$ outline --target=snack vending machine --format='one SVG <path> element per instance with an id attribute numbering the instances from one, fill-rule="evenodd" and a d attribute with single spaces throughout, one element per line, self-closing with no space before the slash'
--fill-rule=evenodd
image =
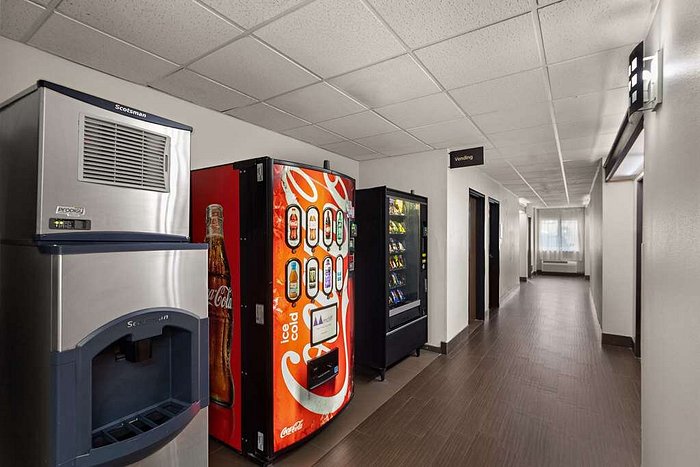
<path id="1" fill-rule="evenodd" d="M 209 246 L 210 387 L 211 393 L 210 434 L 230 446 L 263 462 L 267 462 L 312 435 L 335 417 L 350 402 L 353 392 L 354 326 L 354 180 L 331 170 L 264 158 L 199 170 L 192 172 L 192 236 L 195 241 L 207 241 Z"/>
<path id="2" fill-rule="evenodd" d="M 377 187 L 357 191 L 358 225 L 362 242 L 358 245 L 357 264 L 362 273 L 358 278 L 358 287 L 361 293 L 358 297 L 357 330 L 357 363 L 379 370 L 383 380 L 386 368 L 413 352 L 418 353 L 427 340 L 428 281 L 427 277 L 428 269 L 427 245 L 428 241 L 428 200 L 424 197 L 383 187 Z"/>

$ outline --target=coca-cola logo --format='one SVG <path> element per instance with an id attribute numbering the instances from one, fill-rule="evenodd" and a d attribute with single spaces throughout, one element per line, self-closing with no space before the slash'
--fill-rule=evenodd
<path id="1" fill-rule="evenodd" d="M 297 420 L 294 424 L 288 427 L 283 428 L 280 433 L 280 438 L 284 438 L 292 434 L 301 430 L 303 426 L 303 420 Z"/>
<path id="2" fill-rule="evenodd" d="M 230 311 L 232 308 L 232 304 L 231 287 L 223 285 L 215 289 L 208 289 L 208 301 L 210 306 L 212 306 L 229 309 Z"/>

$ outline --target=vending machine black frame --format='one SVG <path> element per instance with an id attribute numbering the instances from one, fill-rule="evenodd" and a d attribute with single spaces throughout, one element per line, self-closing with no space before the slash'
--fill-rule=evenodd
<path id="1" fill-rule="evenodd" d="M 382 381 L 388 367 L 415 351 L 418 356 L 420 349 L 427 341 L 427 327 L 428 297 L 427 293 L 428 263 L 427 231 L 428 227 L 428 198 L 382 186 L 356 191 L 356 216 L 358 227 L 358 236 L 356 248 L 356 282 L 358 292 L 356 296 L 356 363 L 379 371 Z M 389 197 L 394 197 L 420 203 L 420 272 L 418 294 L 421 304 L 405 313 L 412 319 L 398 324 L 390 322 L 390 309 L 388 304 L 390 271 L 389 264 Z"/>
<path id="2" fill-rule="evenodd" d="M 348 176 L 336 171 L 311 165 L 266 157 L 235 162 L 232 167 L 239 171 L 240 257 L 241 315 L 241 364 L 243 391 L 242 418 L 242 452 L 259 464 L 267 465 L 274 459 L 308 441 L 326 427 L 287 447 L 274 452 L 272 433 L 274 429 L 273 412 L 273 346 L 273 287 L 273 168 L 275 164 L 311 169 L 355 180 Z M 258 436 L 260 432 L 264 433 L 263 449 L 258 449 Z M 264 305 L 261 324 L 257 305 Z M 351 270 L 348 274 L 355 275 Z"/>

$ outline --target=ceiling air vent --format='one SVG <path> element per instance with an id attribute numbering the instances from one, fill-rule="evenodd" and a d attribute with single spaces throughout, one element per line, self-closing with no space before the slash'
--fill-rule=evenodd
<path id="1" fill-rule="evenodd" d="M 85 115 L 81 122 L 82 151 L 80 165 L 80 180 L 87 182 L 165 192 L 169 191 L 168 163 L 169 137 L 124 124 Z"/>

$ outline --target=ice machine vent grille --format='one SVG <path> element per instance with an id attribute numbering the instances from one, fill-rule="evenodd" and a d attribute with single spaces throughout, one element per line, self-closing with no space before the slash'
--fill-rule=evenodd
<path id="1" fill-rule="evenodd" d="M 119 123 L 88 116 L 84 116 L 82 128 L 82 158 L 80 166 L 80 179 L 87 182 L 166 192 L 168 191 L 168 159 L 169 137 Z"/>

